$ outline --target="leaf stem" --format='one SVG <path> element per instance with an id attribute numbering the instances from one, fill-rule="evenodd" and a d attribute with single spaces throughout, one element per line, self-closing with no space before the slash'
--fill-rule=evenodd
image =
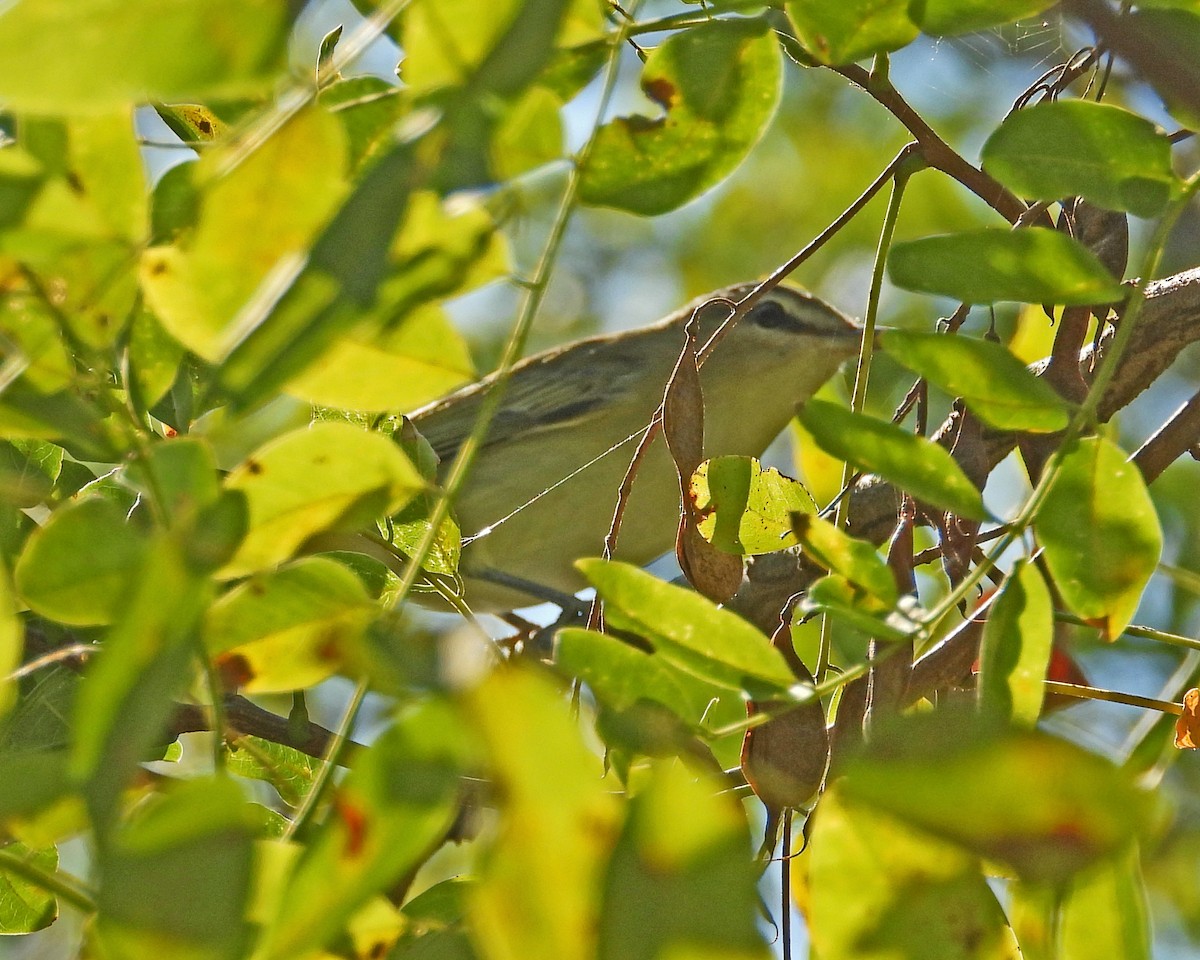
<path id="1" fill-rule="evenodd" d="M 39 888 L 54 895 L 86 915 L 94 915 L 98 909 L 93 895 L 80 880 L 60 871 L 49 872 L 8 850 L 0 848 L 0 871 L 18 876 Z"/>
<path id="2" fill-rule="evenodd" d="M 290 840 L 300 836 L 310 824 L 341 755 L 348 741 L 350 730 L 357 716 L 369 687 L 368 681 L 364 678 L 358 681 L 322 759 L 322 763 L 315 773 L 312 784 L 296 813 L 283 835 L 283 839 Z"/>
<path id="3" fill-rule="evenodd" d="M 1121 634 L 1136 637 L 1149 639 L 1179 647 L 1200 650 L 1200 639 L 1193 638 L 1131 623 Z M 1066 612 L 1056 611 L 1054 615 L 1057 621 L 1077 626 L 1092 627 L 1089 623 L 1081 618 Z"/>
<path id="4" fill-rule="evenodd" d="M 1182 714 L 1182 706 L 1177 703 L 1104 689 L 1047 680 L 1044 681 L 1046 692 L 1082 699 L 1103 701 L 1155 710 L 1165 714 L 1178 715 Z"/>
<path id="5" fill-rule="evenodd" d="M 874 261 L 850 409 L 861 413 L 866 399 L 875 342 L 875 335 L 886 261 L 892 243 L 905 190 L 910 177 L 917 167 L 913 161 L 921 162 L 906 148 L 893 173 L 892 188 L 882 225 Z M 826 613 L 822 618 L 815 677 L 819 683 L 825 679 L 832 653 L 832 618 Z M 843 530 L 848 524 L 850 497 L 842 497 L 837 501 L 834 524 Z M 850 485 L 853 468 L 847 461 L 843 465 L 842 490 Z"/>
<path id="6" fill-rule="evenodd" d="M 577 204 L 581 179 L 599 133 L 616 85 L 621 48 L 627 35 L 628 26 L 623 22 L 611 38 L 611 49 L 603 87 L 591 134 L 576 156 L 557 210 L 532 278 L 523 287 L 523 297 L 518 317 L 504 346 L 494 380 L 484 396 L 470 433 L 459 448 L 431 512 L 428 528 L 410 559 L 397 591 L 394 604 L 398 604 L 406 598 L 420 572 L 422 563 L 434 545 L 438 532 L 467 476 L 470 468 L 504 397 L 512 369 L 521 356 L 531 327 L 544 298 L 551 272 L 558 256 L 566 229 Z"/>
<path id="7" fill-rule="evenodd" d="M 935 623 L 968 595 L 1018 537 L 1032 524 L 1056 479 L 1071 442 L 1094 422 L 1099 405 L 1129 343 L 1145 300 L 1145 287 L 1157 271 L 1170 231 L 1200 185 L 1200 171 L 1184 183 L 1179 195 L 1167 209 L 1155 230 L 1141 266 L 1140 278 L 1132 291 L 1124 312 L 1086 396 L 1065 432 L 1062 444 L 1051 455 L 1037 484 L 1003 538 L 923 619 L 924 624 Z"/>

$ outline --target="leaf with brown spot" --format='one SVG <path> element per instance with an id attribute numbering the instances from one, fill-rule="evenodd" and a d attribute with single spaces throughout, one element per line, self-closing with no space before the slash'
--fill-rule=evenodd
<path id="1" fill-rule="evenodd" d="M 222 690 L 229 692 L 237 692 L 248 683 L 254 679 L 255 674 L 246 657 L 240 654 L 231 652 L 214 658 L 213 664 L 216 669 Z"/>
<path id="2" fill-rule="evenodd" d="M 719 550 L 707 541 L 698 530 L 699 518 L 696 501 L 691 492 L 691 478 L 703 458 L 704 430 L 704 404 L 700 376 L 696 361 L 697 341 L 694 318 L 685 328 L 686 340 L 668 384 L 664 401 L 662 427 L 665 441 L 673 459 L 681 492 L 681 518 L 676 544 L 676 556 L 686 577 L 698 591 L 720 603 L 734 596 L 742 580 L 742 565 L 739 557 Z"/>
<path id="3" fill-rule="evenodd" d="M 600 129 L 587 165 L 582 172 L 581 193 L 584 202 L 651 216 L 674 210 L 720 183 L 740 165 L 765 131 L 776 110 L 781 90 L 781 63 L 779 45 L 769 24 L 761 18 L 715 20 L 673 34 L 651 52 L 644 64 L 641 85 L 647 96 L 667 110 L 666 117 L 618 117 Z"/>

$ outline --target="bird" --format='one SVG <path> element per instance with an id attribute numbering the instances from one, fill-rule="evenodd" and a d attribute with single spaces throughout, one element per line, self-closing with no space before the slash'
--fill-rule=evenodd
<path id="1" fill-rule="evenodd" d="M 602 553 L 623 478 L 643 432 L 663 400 L 665 388 L 685 342 L 684 325 L 697 310 L 701 346 L 730 314 L 730 304 L 746 297 L 756 285 L 747 283 L 716 290 L 691 302 L 656 323 L 636 329 L 580 340 L 533 355 L 512 366 L 504 396 L 452 506 L 464 538 L 459 570 L 467 602 L 477 613 L 506 611 L 572 595 L 588 586 L 573 561 Z M 797 287 L 773 287 L 728 332 L 701 367 L 706 457 L 728 455 L 760 456 L 794 414 L 859 348 L 862 330 L 828 303 Z M 660 432 L 640 466 L 623 517 L 615 558 L 644 566 L 673 547 L 679 521 L 680 494 L 677 476 Z M 410 413 L 408 417 L 437 453 L 443 480 L 498 376 L 493 374 Z"/>

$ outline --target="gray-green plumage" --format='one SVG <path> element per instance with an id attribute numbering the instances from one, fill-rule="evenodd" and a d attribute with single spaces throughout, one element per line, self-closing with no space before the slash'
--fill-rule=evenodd
<path id="1" fill-rule="evenodd" d="M 635 438 L 556 487 L 557 482 L 645 427 L 657 409 L 684 341 L 683 325 L 698 306 L 713 299 L 737 300 L 751 290 L 751 284 L 714 291 L 650 327 L 576 342 L 532 356 L 514 367 L 501 405 L 454 507 L 465 537 L 472 538 L 464 550 L 461 571 L 467 583 L 467 601 L 478 610 L 505 609 L 537 601 L 494 582 L 496 572 L 569 594 L 587 585 L 572 565 L 576 558 L 599 555 L 611 521 L 619 487 L 637 445 Z M 705 456 L 737 454 L 758 456 L 784 427 L 797 406 L 813 394 L 858 348 L 859 330 L 833 308 L 806 293 L 783 287 L 773 290 L 722 340 L 700 373 L 705 398 Z M 679 489 L 662 437 L 656 439 L 640 470 L 623 519 L 617 558 L 644 564 L 671 548 L 678 523 Z M 470 430 L 492 376 L 414 412 L 411 419 L 439 454 L 444 472 Z M 701 344 L 728 314 L 728 305 L 712 304 L 701 313 Z"/>

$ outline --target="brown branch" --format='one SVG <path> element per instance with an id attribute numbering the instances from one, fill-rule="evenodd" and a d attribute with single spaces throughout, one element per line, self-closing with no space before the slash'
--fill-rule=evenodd
<path id="1" fill-rule="evenodd" d="M 1187 346 L 1200 340 L 1200 267 L 1148 284 L 1139 323 L 1100 405 L 1100 415 L 1106 421 L 1156 381 Z M 733 603 L 740 611 L 782 610 L 815 579 L 816 573 L 789 550 L 752 558 L 748 565 L 748 576 Z M 877 477 L 866 477 L 851 494 L 850 533 L 881 545 L 893 531 L 903 494 Z M 962 629 L 915 663 L 910 690 L 912 696 L 924 696 L 952 677 L 962 677 L 976 655 L 978 633 Z M 1017 445 L 1017 434 L 987 431 L 982 439 L 988 471 L 995 468 Z M 957 434 L 961 411 L 955 411 L 935 434 L 935 438 L 948 445 Z M 1089 346 L 1080 362 L 1084 371 L 1092 368 Z M 1098 352 L 1102 355 L 1113 334 L 1102 339 Z"/>
<path id="2" fill-rule="evenodd" d="M 1138 467 L 1147 483 L 1152 483 L 1168 466 L 1185 453 L 1193 452 L 1200 441 L 1200 392 L 1197 392 L 1152 436 L 1147 440 L 1131 459 Z"/>
<path id="3" fill-rule="evenodd" d="M 922 155 L 929 165 L 949 175 L 983 200 L 1011 223 L 1015 223 L 1026 210 L 1025 204 L 993 178 L 968 162 L 949 145 L 904 99 L 891 84 L 874 82 L 869 71 L 860 66 L 851 64 L 832 69 L 864 90 L 889 111 L 912 135 L 920 147 Z"/>
<path id="4" fill-rule="evenodd" d="M 1143 16 L 1118 14 L 1106 0 L 1066 0 L 1064 7 L 1074 16 L 1090 25 L 1104 44 L 1129 64 L 1145 79 L 1157 88 L 1167 100 L 1183 105 L 1192 113 L 1200 112 L 1200 64 L 1176 38 Z"/>
<path id="5" fill-rule="evenodd" d="M 301 737 L 294 737 L 289 719 L 260 707 L 244 697 L 231 694 L 225 697 L 223 703 L 227 734 L 249 735 L 293 748 L 309 756 L 319 759 L 323 756 L 333 737 L 333 732 L 315 723 L 308 722 Z M 212 731 L 209 711 L 199 704 L 178 703 L 165 733 L 169 742 L 184 733 Z M 351 741 L 341 755 L 342 764 L 348 765 L 357 750 L 365 749 L 364 745 Z"/>

